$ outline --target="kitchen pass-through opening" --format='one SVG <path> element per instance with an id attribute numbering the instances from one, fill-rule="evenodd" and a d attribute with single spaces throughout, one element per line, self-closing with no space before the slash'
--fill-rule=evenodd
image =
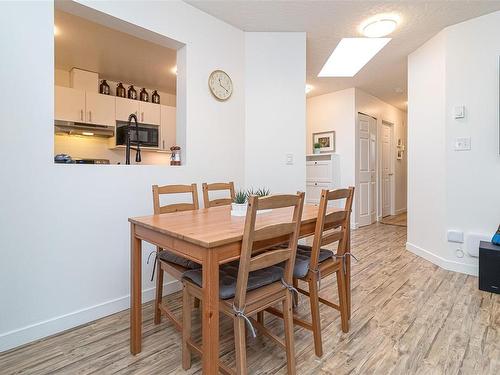
<path id="1" fill-rule="evenodd" d="M 180 119 L 185 119 L 185 44 L 74 2 L 56 1 L 54 13 L 54 162 L 58 164 L 171 165 L 185 164 L 185 123 Z"/>

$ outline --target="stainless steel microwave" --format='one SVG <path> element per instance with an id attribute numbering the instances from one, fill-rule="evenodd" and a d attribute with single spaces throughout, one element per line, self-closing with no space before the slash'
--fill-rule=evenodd
<path id="1" fill-rule="evenodd" d="M 139 123 L 138 126 L 138 133 L 136 130 L 135 123 L 131 123 L 129 132 L 130 136 L 131 144 L 136 145 L 137 143 L 137 133 L 139 140 L 140 146 L 147 147 L 159 147 L 159 126 Z M 116 121 L 116 145 L 126 145 L 126 137 L 127 127 L 128 123 L 124 121 Z"/>

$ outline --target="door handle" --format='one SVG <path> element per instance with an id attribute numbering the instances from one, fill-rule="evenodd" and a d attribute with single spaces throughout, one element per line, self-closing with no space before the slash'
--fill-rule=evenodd
<path id="1" fill-rule="evenodd" d="M 162 143 L 162 148 L 165 149 L 165 140 L 163 140 Z"/>
<path id="2" fill-rule="evenodd" d="M 141 112 L 141 122 L 144 122 L 144 112 Z"/>
<path id="3" fill-rule="evenodd" d="M 80 116 L 82 122 L 83 120 L 83 109 L 80 110 Z"/>
<path id="4" fill-rule="evenodd" d="M 92 114 L 90 110 L 89 111 L 89 122 L 92 122 Z"/>

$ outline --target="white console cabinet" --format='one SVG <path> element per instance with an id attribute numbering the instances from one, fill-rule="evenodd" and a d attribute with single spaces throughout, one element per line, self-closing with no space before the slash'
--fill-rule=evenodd
<path id="1" fill-rule="evenodd" d="M 336 189 L 340 188 L 340 168 L 339 155 L 331 153 L 326 153 L 322 154 L 311 154 L 306 156 L 306 203 L 311 204 L 318 204 L 320 200 L 321 192 L 324 189 Z"/>

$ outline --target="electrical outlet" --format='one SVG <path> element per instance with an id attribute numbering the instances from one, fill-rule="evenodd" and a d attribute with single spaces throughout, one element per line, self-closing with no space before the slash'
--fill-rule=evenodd
<path id="1" fill-rule="evenodd" d="M 460 138 L 456 138 L 455 143 L 455 151 L 466 151 L 471 150 L 471 138 L 469 137 L 464 137 Z"/>
<path id="2" fill-rule="evenodd" d="M 293 165 L 294 163 L 294 159 L 293 154 L 286 154 L 286 165 Z"/>

